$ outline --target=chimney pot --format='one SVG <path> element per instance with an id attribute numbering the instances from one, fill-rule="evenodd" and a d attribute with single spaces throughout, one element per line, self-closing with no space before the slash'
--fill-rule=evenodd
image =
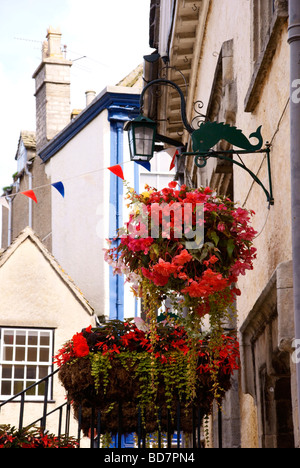
<path id="1" fill-rule="evenodd" d="M 94 99 L 96 95 L 96 92 L 91 90 L 85 92 L 86 98 L 86 106 L 88 106 Z"/>

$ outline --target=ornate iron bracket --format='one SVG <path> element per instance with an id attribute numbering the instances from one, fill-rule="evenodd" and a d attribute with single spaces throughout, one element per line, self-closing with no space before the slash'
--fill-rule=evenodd
<path id="1" fill-rule="evenodd" d="M 262 187 L 267 198 L 269 205 L 274 205 L 274 200 L 273 196 L 270 157 L 270 144 L 266 143 L 265 148 L 262 148 L 263 144 L 263 139 L 261 133 L 261 126 L 247 138 L 240 129 L 226 124 L 200 120 L 196 129 L 188 122 L 186 112 L 186 102 L 182 91 L 176 83 L 166 79 L 157 79 L 148 83 L 142 91 L 140 98 L 140 113 L 143 113 L 144 94 L 150 87 L 160 85 L 170 86 L 177 90 L 181 101 L 181 119 L 186 129 L 191 135 L 193 152 L 186 152 L 181 154 L 181 156 L 195 156 L 195 163 L 197 167 L 201 168 L 205 167 L 208 159 L 212 157 L 227 161 L 237 165 L 248 173 L 256 183 Z M 249 169 L 242 160 L 240 155 L 247 154 L 257 154 L 260 153 L 265 153 L 268 167 L 269 191 L 255 173 Z M 240 150 L 216 151 L 212 149 L 220 140 L 224 140 L 234 146 L 241 148 Z M 196 119 L 207 118 L 199 110 L 195 109 L 197 115 L 193 120 L 192 125 Z M 257 139 L 257 144 L 252 144 L 249 140 L 253 138 Z M 234 154 L 238 156 L 240 161 L 233 159 Z M 200 101 L 199 108 L 201 109 L 203 105 Z"/>
<path id="2" fill-rule="evenodd" d="M 195 163 L 197 167 L 201 168 L 205 167 L 209 158 L 215 158 L 227 161 L 231 163 L 235 164 L 246 171 L 258 185 L 260 185 L 264 192 L 268 201 L 269 205 L 274 205 L 274 200 L 273 196 L 272 183 L 271 169 L 270 158 L 270 144 L 266 142 L 266 147 L 255 151 L 239 150 L 217 151 L 211 150 L 204 152 L 185 152 L 180 156 L 195 156 Z M 240 155 L 249 154 L 260 154 L 258 153 L 266 155 L 268 169 L 269 191 L 262 182 L 245 164 L 241 159 Z M 232 156 L 236 155 L 239 157 L 240 161 L 235 160 Z"/>

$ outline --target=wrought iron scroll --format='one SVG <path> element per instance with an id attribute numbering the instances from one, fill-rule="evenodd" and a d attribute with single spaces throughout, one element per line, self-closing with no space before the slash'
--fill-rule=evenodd
<path id="1" fill-rule="evenodd" d="M 187 152 L 182 154 L 182 156 L 195 156 L 195 165 L 200 168 L 204 168 L 206 165 L 209 158 L 215 158 L 227 161 L 236 165 L 248 172 L 249 174 L 256 183 L 261 186 L 267 198 L 269 205 L 274 205 L 274 201 L 272 187 L 271 165 L 270 160 L 270 144 L 266 142 L 266 147 L 256 151 L 238 150 L 219 151 L 215 151 L 211 149 L 207 152 Z M 243 161 L 240 156 L 246 154 L 258 154 L 261 153 L 265 153 L 267 161 L 268 173 L 269 185 L 268 190 L 265 186 L 255 173 L 248 168 Z M 235 160 L 232 156 L 236 155 L 239 157 L 240 161 Z"/>

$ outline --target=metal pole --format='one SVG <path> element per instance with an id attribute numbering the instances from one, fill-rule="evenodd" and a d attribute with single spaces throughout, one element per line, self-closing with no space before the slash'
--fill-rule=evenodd
<path id="1" fill-rule="evenodd" d="M 291 166 L 291 194 L 292 216 L 292 241 L 293 275 L 294 306 L 295 324 L 295 339 L 300 340 L 300 130 L 300 65 L 300 0 L 289 0 L 289 17 L 288 40 L 290 47 L 290 136 L 291 152 L 290 156 Z M 300 362 L 296 362 L 297 382 L 298 408 L 298 426 L 300 435 Z M 300 343 L 299 340 L 294 343 Z"/>

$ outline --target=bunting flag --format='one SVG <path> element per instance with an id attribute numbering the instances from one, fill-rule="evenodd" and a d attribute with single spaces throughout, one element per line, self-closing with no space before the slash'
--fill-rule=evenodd
<path id="1" fill-rule="evenodd" d="M 171 171 L 175 166 L 175 159 L 176 157 L 179 153 L 176 147 L 169 147 L 171 148 L 167 148 L 159 152 L 159 154 L 166 153 L 172 158 L 172 159 L 169 170 Z"/>
<path id="2" fill-rule="evenodd" d="M 175 151 L 173 148 L 171 154 L 168 150 L 167 152 L 171 155 L 172 159 L 170 166 L 170 172 L 175 166 L 175 160 L 177 155 L 179 154 L 177 149 L 175 147 Z"/>
<path id="3" fill-rule="evenodd" d="M 30 190 L 26 191 L 20 193 L 30 198 L 37 203 L 37 199 L 35 194 L 33 190 Z"/>
<path id="4" fill-rule="evenodd" d="M 62 195 L 63 199 L 65 194 L 64 186 L 62 182 L 57 182 L 52 184 L 51 185 Z"/>
<path id="5" fill-rule="evenodd" d="M 107 168 L 114 174 L 119 177 L 123 180 L 124 180 L 124 177 L 122 167 L 120 165 L 117 165 L 113 166 Z"/>
<path id="6" fill-rule="evenodd" d="M 10 207 L 5 197 L 0 197 L 0 205 L 1 205 L 9 210 L 10 210 Z"/>
<path id="7" fill-rule="evenodd" d="M 151 172 L 151 165 L 149 161 L 136 161 L 134 162 L 140 165 L 150 172 Z"/>
<path id="8" fill-rule="evenodd" d="M 52 186 L 60 193 L 63 198 L 65 197 L 65 188 L 63 183 L 64 182 L 60 181 L 55 183 L 44 185 L 39 186 L 34 188 L 34 190 L 29 190 L 2 197 L 0 197 L 0 206 L 4 206 L 6 209 L 10 209 L 10 206 L 6 198 L 21 194 L 31 199 L 36 203 L 38 202 L 35 192 L 37 190 L 45 187 Z M 91 172 L 97 172 L 105 170 L 109 170 L 115 175 L 125 181 L 123 170 L 121 165 L 117 164 L 109 167 L 105 167 Z M 170 169 L 171 171 L 175 166 L 175 157 L 179 154 L 177 148 L 173 147 L 164 150 L 159 153 L 167 153 L 172 159 Z M 151 165 L 149 161 L 134 161 L 143 167 L 151 173 Z M 130 161 L 126 161 L 122 163 L 125 164 L 132 162 Z M 84 173 L 80 175 L 85 175 Z"/>

